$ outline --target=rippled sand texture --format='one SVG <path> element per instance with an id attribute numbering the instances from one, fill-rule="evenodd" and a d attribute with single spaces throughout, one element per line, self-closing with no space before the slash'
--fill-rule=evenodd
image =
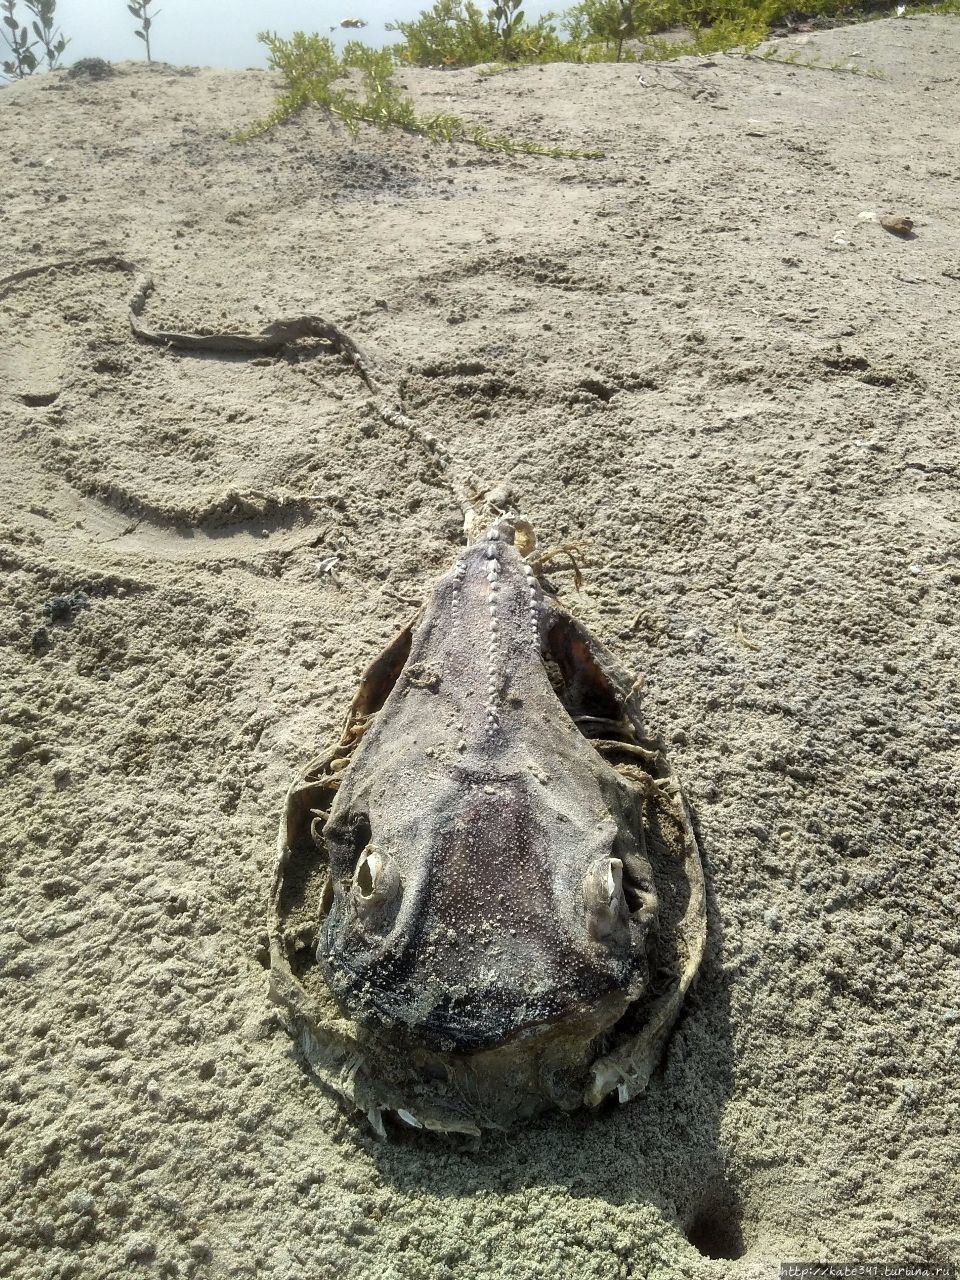
<path id="1" fill-rule="evenodd" d="M 948 1259 L 959 1254 L 955 1087 L 958 1066 L 957 693 L 960 23 L 928 17 L 825 32 L 777 48 L 882 71 L 884 79 L 726 57 L 665 67 L 556 66 L 499 74 L 419 72 L 405 78 L 419 105 L 534 138 L 608 152 L 604 161 L 507 158 L 364 130 L 356 140 L 314 115 L 239 147 L 226 139 L 269 107 L 271 76 L 126 65 L 102 83 L 47 76 L 0 91 L 4 159 L 0 277 L 49 263 L 50 269 L 0 285 L 3 836 L 0 846 L 0 1273 L 23 1280 L 146 1276 L 366 1280 L 768 1277 L 780 1258 Z M 256 329 L 273 318 L 312 311 L 342 326 L 405 393 L 407 410 L 485 485 L 508 484 L 546 542 L 589 541 L 586 588 L 563 598 L 628 666 L 645 673 L 648 718 L 663 727 L 695 812 L 708 874 L 711 943 L 698 986 L 647 1097 L 609 1114 L 551 1118 L 464 1151 L 415 1139 L 382 1143 L 307 1080 L 267 1000 L 262 930 L 282 795 L 295 770 L 336 736 L 361 672 L 453 558 L 461 524 L 448 472 L 424 443 L 369 416 L 366 387 L 342 361 L 317 349 L 255 361 L 139 345 L 125 322 L 134 278 L 115 258 L 154 274 L 146 316 L 161 328 Z M 888 234 L 876 218 L 908 214 L 914 239 Z"/>

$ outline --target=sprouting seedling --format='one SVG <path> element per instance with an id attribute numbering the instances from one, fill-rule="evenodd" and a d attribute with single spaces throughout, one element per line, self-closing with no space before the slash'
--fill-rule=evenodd
<path id="1" fill-rule="evenodd" d="M 21 79 L 32 74 L 37 68 L 38 60 L 34 52 L 35 42 L 30 40 L 28 28 L 17 20 L 15 9 L 15 0 L 1 0 L 0 8 L 4 30 L 0 32 L 7 47 L 13 56 L 2 63 L 3 74 L 7 77 Z"/>
<path id="2" fill-rule="evenodd" d="M 60 57 L 69 42 L 55 27 L 56 0 L 25 0 L 27 10 L 33 15 L 32 28 L 38 42 L 43 49 L 48 68 L 52 70 L 57 66 Z"/>
<path id="3" fill-rule="evenodd" d="M 493 24 L 495 34 L 500 41 L 502 50 L 505 55 L 509 55 L 509 49 L 512 38 L 522 25 L 524 20 L 524 13 L 520 6 L 522 0 L 496 0 L 489 14 Z"/>
<path id="4" fill-rule="evenodd" d="M 54 68 L 69 41 L 54 26 L 55 20 L 56 0 L 25 0 L 25 6 L 32 19 L 30 27 L 35 38 L 31 38 L 30 29 L 19 21 L 15 12 L 16 0 L 1 0 L 0 11 L 3 15 L 1 35 L 13 57 L 2 63 L 2 73 L 8 77 L 22 79 L 37 70 L 40 60 L 35 50 L 42 47 L 49 69 Z"/>
<path id="5" fill-rule="evenodd" d="M 154 0 L 129 0 L 127 5 L 129 12 L 140 22 L 140 27 L 135 30 L 135 35 L 145 42 L 146 57 L 148 64 L 152 61 L 150 45 L 150 29 L 155 18 L 159 15 L 159 11 L 151 15 L 147 12 Z"/>

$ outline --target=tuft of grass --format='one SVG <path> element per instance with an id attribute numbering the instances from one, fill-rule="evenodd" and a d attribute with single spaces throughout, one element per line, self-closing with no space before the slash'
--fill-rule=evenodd
<path id="1" fill-rule="evenodd" d="M 799 50 L 795 49 L 783 56 L 774 49 L 768 48 L 761 53 L 752 55 L 760 60 L 802 69 L 831 71 L 832 72 L 879 79 L 884 79 L 884 73 L 879 69 L 871 65 L 859 66 L 848 61 L 840 60 L 828 64 L 820 62 L 816 55 L 811 59 L 802 59 Z"/>
<path id="2" fill-rule="evenodd" d="M 463 141 L 491 151 L 573 158 L 599 158 L 604 153 L 549 146 L 509 135 L 494 134 L 450 114 L 418 115 L 413 102 L 393 79 L 394 59 L 390 49 L 375 50 L 350 40 L 339 57 L 328 38 L 296 31 L 289 41 L 266 31 L 257 37 L 268 49 L 268 67 L 281 73 L 285 84 L 270 113 L 234 137 L 233 141 L 244 141 L 263 134 L 313 104 L 343 123 L 354 136 L 363 122 L 384 129 L 394 127 L 438 141 Z"/>

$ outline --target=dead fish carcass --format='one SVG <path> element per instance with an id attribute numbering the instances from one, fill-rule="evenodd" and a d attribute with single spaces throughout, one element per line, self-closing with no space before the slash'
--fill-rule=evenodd
<path id="1" fill-rule="evenodd" d="M 288 792 L 270 908 L 271 990 L 314 1072 L 382 1129 L 385 1112 L 417 1127 L 468 1133 L 503 1127 L 552 1107 L 569 1110 L 614 1096 L 622 1103 L 645 1088 L 700 962 L 706 929 L 701 862 L 685 801 L 658 744 L 645 735 L 633 682 L 605 647 L 560 604 L 545 580 L 528 523 L 504 517 L 464 550 L 418 614 L 366 671 L 339 743 L 308 767 Z"/>

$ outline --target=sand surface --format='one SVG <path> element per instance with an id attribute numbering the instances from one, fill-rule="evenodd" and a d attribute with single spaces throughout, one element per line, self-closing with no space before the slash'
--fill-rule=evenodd
<path id="1" fill-rule="evenodd" d="M 137 1276 L 368 1280 L 767 1277 L 781 1258 L 954 1260 L 960 1253 L 958 1157 L 958 485 L 957 414 L 960 318 L 960 22 L 924 16 L 795 38 L 778 49 L 882 70 L 883 79 L 724 57 L 666 67 L 552 66 L 502 74 L 418 72 L 404 77 L 423 109 L 450 109 L 491 128 L 608 152 L 605 160 L 512 159 L 364 130 L 355 141 L 314 114 L 240 147 L 226 139 L 270 106 L 271 75 L 126 65 L 98 84 L 55 74 L 3 90 L 0 277 L 49 263 L 51 270 L 0 285 L 3 830 L 0 853 L 0 1274 L 22 1280 Z M 710 947 L 698 986 L 647 1096 L 617 1111 L 547 1119 L 465 1151 L 416 1139 L 383 1143 L 308 1080 L 267 999 L 262 929 L 282 795 L 295 770 L 336 735 L 360 672 L 454 556 L 461 522 L 447 471 L 421 443 L 369 416 L 367 390 L 342 361 L 317 349 L 261 361 L 180 354 L 135 342 L 125 316 L 134 277 L 110 264 L 117 254 L 155 276 L 146 316 L 167 328 L 256 328 L 275 317 L 313 311 L 344 327 L 404 392 L 408 411 L 486 485 L 507 484 L 547 542 L 578 538 L 590 546 L 586 588 L 563 598 L 646 683 L 646 712 L 667 738 L 697 817 L 710 889 Z M 916 238 L 899 240 L 866 215 L 909 214 Z"/>

